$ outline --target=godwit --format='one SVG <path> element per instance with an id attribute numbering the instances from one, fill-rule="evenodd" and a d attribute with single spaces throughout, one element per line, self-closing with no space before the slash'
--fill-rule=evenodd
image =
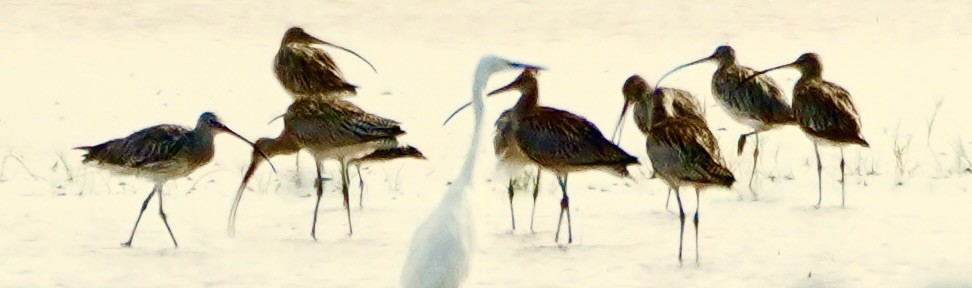
<path id="1" fill-rule="evenodd" d="M 695 232 L 696 260 L 698 264 L 698 235 L 700 190 L 709 186 L 730 187 L 735 181 L 733 174 L 725 165 L 715 138 L 703 122 L 695 118 L 674 115 L 673 100 L 670 94 L 658 93 L 652 95 L 653 109 L 651 116 L 653 125 L 647 135 L 646 147 L 654 170 L 675 192 L 679 209 L 680 229 L 678 262 L 682 262 L 682 247 L 685 219 L 685 215 L 679 192 L 680 187 L 686 185 L 695 187 L 697 198 L 697 204 L 694 220 Z"/>
<path id="2" fill-rule="evenodd" d="M 702 126 L 706 124 L 706 121 L 697 99 L 688 91 L 673 88 L 661 87 L 657 89 L 652 89 L 647 81 L 638 75 L 632 75 L 625 82 L 622 87 L 622 92 L 625 101 L 617 124 L 613 134 L 617 137 L 616 144 L 620 142 L 625 115 L 630 107 L 634 106 L 633 114 L 635 122 L 640 131 L 647 136 L 654 123 L 652 121 L 652 114 L 654 110 L 653 103 L 649 98 L 656 93 L 661 93 L 666 94 L 673 99 L 673 115 L 692 118 L 701 122 Z M 668 209 L 672 192 L 670 188 L 666 200 L 666 210 Z M 612 141 L 616 138 L 612 137 Z"/>
<path id="3" fill-rule="evenodd" d="M 819 208 L 822 201 L 822 165 L 819 153 L 818 144 L 838 146 L 841 152 L 840 160 L 842 201 L 840 206 L 845 207 L 845 163 L 843 153 L 843 146 L 854 144 L 869 147 L 868 143 L 861 134 L 861 120 L 847 90 L 822 78 L 822 65 L 818 55 L 814 53 L 805 53 L 792 63 L 760 71 L 755 75 L 761 75 L 772 70 L 790 67 L 798 69 L 802 74 L 793 89 L 793 112 L 800 127 L 813 141 L 817 161 L 818 183 L 818 202 L 814 207 Z"/>
<path id="4" fill-rule="evenodd" d="M 719 46 L 712 55 L 687 64 L 681 65 L 666 73 L 659 79 L 659 83 L 668 75 L 682 68 L 709 61 L 718 61 L 718 68 L 713 74 L 711 87 L 713 96 L 732 118 L 738 122 L 751 127 L 754 131 L 744 134 L 739 137 L 737 148 L 737 154 L 741 154 L 748 136 L 755 136 L 756 142 L 753 154 L 753 166 L 749 183 L 749 188 L 755 199 L 757 195 L 752 185 L 759 153 L 759 133 L 782 125 L 795 124 L 792 110 L 790 106 L 783 98 L 783 93 L 773 79 L 765 75 L 756 76 L 753 81 L 742 81 L 756 72 L 752 69 L 741 65 L 736 61 L 735 52 L 730 46 Z"/>
<path id="5" fill-rule="evenodd" d="M 494 153 L 501 163 L 509 172 L 518 171 L 524 166 L 529 166 L 531 163 L 528 157 L 511 142 L 513 138 L 512 133 L 513 130 L 510 122 L 512 115 L 512 109 L 507 109 L 500 114 L 495 123 L 496 130 L 494 136 Z M 531 216 L 531 231 L 533 231 L 533 227 L 536 203 L 538 195 L 541 170 L 538 165 L 533 188 L 533 206 Z M 509 198 L 512 228 L 515 231 L 515 215 L 513 207 L 513 198 L 515 193 L 514 184 L 514 179 L 511 172 L 507 190 Z M 449 120 L 459 112 L 473 103 L 470 102 L 463 105 L 449 116 L 443 124 L 447 124 Z"/>
<path id="6" fill-rule="evenodd" d="M 356 86 L 346 81 L 337 65 L 326 51 L 311 45 L 319 44 L 326 45 L 351 53 L 369 65 L 373 71 L 377 71 L 371 63 L 355 52 L 345 48 L 319 39 L 308 34 L 301 27 L 291 27 L 284 34 L 274 62 L 274 70 L 276 77 L 283 87 L 296 99 L 300 97 L 338 97 L 356 95 Z M 297 169 L 297 183 L 300 184 L 299 158 L 295 155 L 295 161 Z"/>
<path id="7" fill-rule="evenodd" d="M 412 146 L 403 146 L 401 147 L 395 147 L 379 149 L 363 157 L 349 161 L 349 165 L 355 165 L 359 180 L 359 208 L 363 208 L 363 196 L 364 184 L 363 175 L 361 172 L 361 165 L 370 163 L 390 161 L 396 159 L 405 158 L 426 159 L 424 155 L 416 148 Z"/>
<path id="8" fill-rule="evenodd" d="M 512 133 L 511 149 L 518 149 L 524 153 L 533 165 L 537 165 L 556 174 L 563 193 L 561 204 L 561 212 L 555 242 L 559 240 L 559 234 L 564 214 L 566 213 L 568 225 L 568 243 L 572 243 L 572 232 L 569 208 L 569 198 L 567 192 L 567 177 L 570 172 L 590 170 L 605 170 L 623 177 L 630 177 L 626 167 L 638 163 L 637 159 L 606 139 L 596 126 L 582 117 L 565 111 L 538 105 L 538 88 L 536 76 L 538 69 L 526 69 L 513 82 L 488 94 L 493 95 L 512 90 L 518 90 L 523 94 L 512 109 L 511 116 Z"/>
<path id="9" fill-rule="evenodd" d="M 353 233 L 350 214 L 348 187 L 348 164 L 350 160 L 359 158 L 379 149 L 397 147 L 397 137 L 405 133 L 400 127 L 398 122 L 366 112 L 349 102 L 338 98 L 300 97 L 289 106 L 284 118 L 284 129 L 277 138 L 261 138 L 256 143 L 256 147 L 271 156 L 293 154 L 304 148 L 314 156 L 317 171 L 316 184 L 317 199 L 312 224 L 311 235 L 316 241 L 316 224 L 319 205 L 323 190 L 321 181 L 322 161 L 329 159 L 337 159 L 340 163 L 343 200 L 346 209 L 349 227 L 349 235 Z M 230 236 L 234 234 L 236 213 L 246 184 L 262 159 L 254 157 L 244 177 L 230 212 L 228 227 Z"/>
<path id="10" fill-rule="evenodd" d="M 439 204 L 416 230 L 411 241 L 409 253 L 404 263 L 400 281 L 401 286 L 405 288 L 455 288 L 463 284 L 469 275 L 472 254 L 476 243 L 469 200 L 466 194 L 472 192 L 472 182 L 479 141 L 484 108 L 482 92 L 490 76 L 494 73 L 521 67 L 535 67 L 509 61 L 495 56 L 485 56 L 480 60 L 476 70 L 472 87 L 472 100 L 475 119 L 472 138 L 462 170 L 453 183 L 447 190 Z"/>
<path id="11" fill-rule="evenodd" d="M 167 221 L 162 204 L 162 187 L 167 181 L 187 176 L 195 170 L 211 161 L 215 152 L 213 142 L 216 133 L 226 132 L 252 145 L 255 145 L 224 125 L 214 113 L 206 112 L 199 117 L 195 128 L 191 130 L 177 125 L 165 124 L 146 128 L 123 138 L 114 139 L 94 146 L 84 146 L 74 148 L 87 151 L 84 156 L 83 163 L 93 162 L 98 167 L 120 175 L 130 175 L 147 179 L 155 183 L 153 189 L 144 201 L 128 241 L 121 244 L 130 248 L 137 227 L 141 217 L 153 195 L 158 194 L 160 215 L 175 246 L 179 247 Z M 267 158 L 265 154 L 254 146 L 256 156 Z"/>

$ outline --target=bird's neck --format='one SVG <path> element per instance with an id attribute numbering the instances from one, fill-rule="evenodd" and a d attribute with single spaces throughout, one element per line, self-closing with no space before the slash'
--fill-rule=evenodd
<path id="1" fill-rule="evenodd" d="M 279 155 L 288 155 L 296 153 L 300 150 L 300 147 L 294 138 L 286 131 L 276 138 L 270 141 L 265 147 L 261 147 L 262 152 L 266 153 L 268 157 L 273 157 Z"/>
<path id="2" fill-rule="evenodd" d="M 528 85 L 525 87 L 520 89 L 522 95 L 514 106 L 514 111 L 521 113 L 526 113 L 531 111 L 539 107 L 538 99 L 539 95 L 538 87 L 535 85 Z"/>

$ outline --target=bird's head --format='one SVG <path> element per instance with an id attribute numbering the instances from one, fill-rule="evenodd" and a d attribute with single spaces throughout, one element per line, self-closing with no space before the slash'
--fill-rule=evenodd
<path id="1" fill-rule="evenodd" d="M 709 56 L 678 66 L 664 74 L 659 79 L 655 86 L 660 86 L 661 81 L 674 72 L 683 68 L 697 64 L 703 63 L 711 61 L 716 61 L 720 66 L 735 62 L 735 53 L 733 48 L 727 45 L 720 46 Z"/>

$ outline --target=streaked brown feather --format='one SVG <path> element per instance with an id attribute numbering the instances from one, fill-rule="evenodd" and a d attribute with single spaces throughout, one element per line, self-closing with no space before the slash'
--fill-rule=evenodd
<path id="1" fill-rule="evenodd" d="M 683 117 L 669 117 L 654 125 L 647 135 L 646 145 L 649 157 L 656 172 L 664 178 L 670 181 L 687 182 L 705 185 L 731 186 L 735 181 L 734 175 L 726 166 L 720 152 L 716 139 L 709 129 L 702 123 L 692 119 Z"/>
<path id="2" fill-rule="evenodd" d="M 806 133 L 815 137 L 838 143 L 853 143 L 868 147 L 868 143 L 861 135 L 861 121 L 857 111 L 851 99 L 850 93 L 842 87 L 815 77 L 801 78 L 794 87 L 794 112 L 799 120 L 801 129 Z"/>
<path id="3" fill-rule="evenodd" d="M 637 158 L 627 153 L 606 139 L 601 132 L 595 125 L 584 118 L 566 111 L 545 107 L 539 107 L 531 113 L 521 118 L 516 122 L 515 139 L 517 144 L 530 159 L 545 167 L 596 166 L 614 166 L 621 169 L 629 165 L 638 164 Z"/>
<path id="4" fill-rule="evenodd" d="M 398 122 L 366 112 L 350 102 L 334 98 L 309 98 L 297 100 L 288 107 L 288 112 L 284 117 L 285 129 L 293 135 L 302 146 L 314 150 L 323 149 L 325 150 L 377 140 L 393 140 L 397 136 L 405 134 Z"/>
<path id="5" fill-rule="evenodd" d="M 410 158 L 425 159 L 425 156 L 416 148 L 412 146 L 398 146 L 400 147 L 385 148 L 376 150 L 365 156 L 351 161 L 351 163 L 372 162 L 377 162 L 403 158 Z"/>
<path id="6" fill-rule="evenodd" d="M 282 44 L 275 58 L 274 70 L 277 78 L 284 88 L 295 97 L 310 96 L 354 95 L 356 91 L 356 86 L 349 83 L 344 79 L 340 70 L 328 53 L 323 50 L 304 43 L 289 43 Z"/>
<path id="7" fill-rule="evenodd" d="M 795 119 L 791 108 L 784 98 L 783 92 L 774 80 L 767 75 L 759 75 L 743 83 L 746 78 L 756 73 L 753 69 L 733 63 L 720 66 L 713 75 L 712 82 L 712 92 L 718 102 L 736 119 L 753 119 L 765 125 L 779 125 L 795 123 Z"/>
<path id="8" fill-rule="evenodd" d="M 123 138 L 114 139 L 95 146 L 78 147 L 78 149 L 89 151 L 84 156 L 83 162 L 88 163 L 93 161 L 104 166 L 114 166 L 116 171 L 133 170 L 129 173 L 145 173 L 178 174 L 187 173 L 197 167 L 209 162 L 213 156 L 212 136 L 205 133 L 193 133 L 189 129 L 176 125 L 164 124 L 143 129 Z M 194 139 L 194 137 L 207 138 L 208 139 Z"/>

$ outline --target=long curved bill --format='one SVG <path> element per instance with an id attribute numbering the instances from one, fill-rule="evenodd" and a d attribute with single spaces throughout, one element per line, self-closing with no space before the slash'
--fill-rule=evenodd
<path id="1" fill-rule="evenodd" d="M 659 79 L 656 83 L 655 87 L 660 87 L 661 81 L 674 72 L 683 68 L 715 59 L 712 55 L 689 63 L 678 66 L 664 74 Z"/>
<path id="2" fill-rule="evenodd" d="M 519 82 L 519 77 L 507 85 L 497 89 L 491 92 L 487 93 L 487 97 L 489 97 L 501 93 L 514 89 Z M 509 65 L 516 68 L 522 68 L 525 70 L 533 70 L 538 71 L 547 69 L 540 66 L 533 65 L 516 62 L 509 62 Z M 456 115 L 461 111 L 471 106 L 473 102 L 467 102 L 451 113 L 443 123 L 443 127 Z"/>
<path id="3" fill-rule="evenodd" d="M 442 125 L 444 126 L 456 115 L 461 111 L 471 106 L 472 102 L 467 102 L 458 108 L 458 109 L 451 113 L 443 123 Z"/>
<path id="4" fill-rule="evenodd" d="M 331 43 L 316 38 L 312 38 L 314 39 L 316 44 L 320 44 L 330 46 L 337 49 L 347 52 L 357 57 L 365 62 L 376 74 L 378 73 L 375 67 L 367 60 L 364 57 L 357 53 L 351 50 L 335 44 Z"/>
<path id="5" fill-rule="evenodd" d="M 771 71 L 783 68 L 790 68 L 795 66 L 798 64 L 795 62 L 791 62 L 793 63 L 790 63 L 759 71 L 745 78 L 741 81 L 739 83 L 734 89 L 738 89 L 743 86 L 743 84 L 758 76 L 766 73 Z"/>
<path id="6" fill-rule="evenodd" d="M 245 174 L 233 203 L 231 209 L 228 221 L 228 235 L 233 236 L 235 235 L 235 224 L 236 216 L 241 199 L 246 186 L 253 175 L 255 170 L 261 162 L 259 158 L 253 157 L 251 163 Z"/>
<path id="7" fill-rule="evenodd" d="M 222 124 L 221 123 L 219 128 L 228 133 L 234 136 L 247 143 L 252 147 L 253 147 L 256 152 L 266 160 L 271 167 L 275 174 L 276 173 L 276 169 L 270 161 L 268 156 L 262 151 L 252 142 L 248 140 L 244 137 Z"/>
<path id="8" fill-rule="evenodd" d="M 611 140 L 614 144 L 618 144 L 621 140 L 621 132 L 623 128 L 624 121 L 623 121 L 626 114 L 630 106 L 628 102 L 629 101 L 625 101 L 617 123 L 613 132 Z"/>

